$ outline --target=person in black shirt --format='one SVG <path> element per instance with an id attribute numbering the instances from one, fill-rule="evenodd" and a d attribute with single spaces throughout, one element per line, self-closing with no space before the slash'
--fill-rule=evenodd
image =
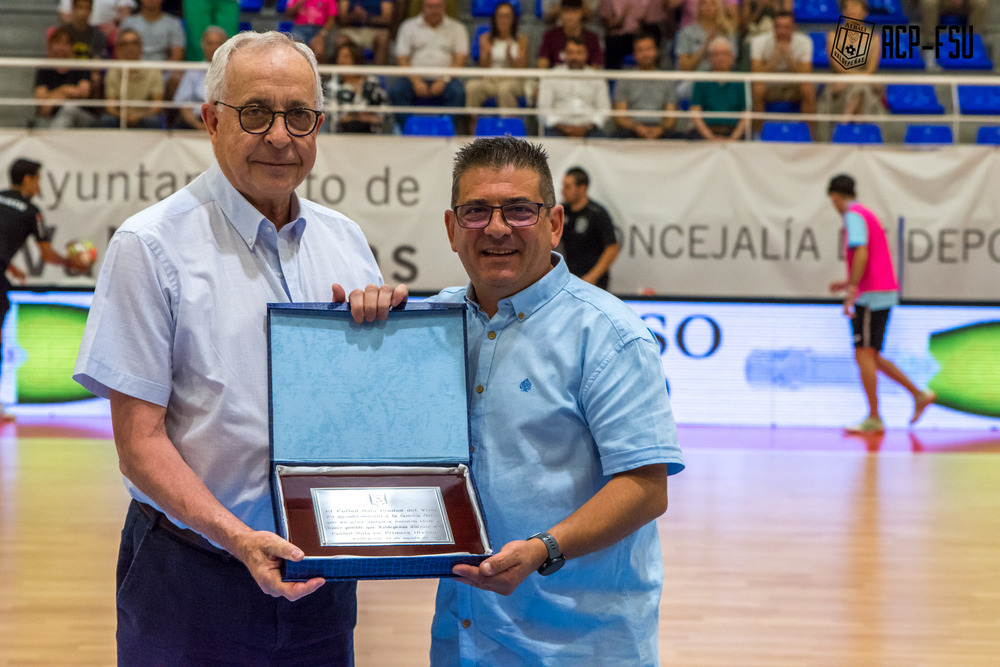
<path id="1" fill-rule="evenodd" d="M 15 267 L 11 267 L 11 260 L 31 236 L 35 237 L 45 262 L 85 271 L 87 267 L 82 265 L 78 266 L 61 255 L 51 247 L 51 235 L 45 225 L 40 211 L 31 201 L 32 197 L 40 192 L 40 163 L 25 159 L 17 159 L 10 166 L 10 177 L 12 189 L 0 191 L 0 263 L 5 269 L 0 275 L 0 329 L 10 305 L 7 294 L 12 286 L 5 275 L 9 272 L 16 277 L 23 279 L 24 273 Z M 11 420 L 0 403 L 0 421 Z"/>
<path id="2" fill-rule="evenodd" d="M 581 167 L 573 167 L 567 171 L 562 184 L 563 206 L 565 210 L 565 220 L 562 241 L 562 247 L 567 266 L 571 273 L 588 282 L 604 289 L 608 289 L 610 275 L 608 271 L 620 252 L 611 218 L 605 208 L 588 197 L 589 176 Z"/>
<path id="3" fill-rule="evenodd" d="M 82 106 L 63 105 L 59 102 L 70 100 L 88 99 L 91 94 L 91 74 L 88 70 L 65 68 L 42 68 L 37 71 L 35 79 L 34 96 L 38 102 L 36 117 L 33 121 L 33 127 L 60 129 L 79 127 L 90 127 L 96 124 L 96 119 Z M 73 59 L 72 40 L 68 27 L 62 26 L 53 30 L 47 40 L 48 57 L 55 59 Z"/>

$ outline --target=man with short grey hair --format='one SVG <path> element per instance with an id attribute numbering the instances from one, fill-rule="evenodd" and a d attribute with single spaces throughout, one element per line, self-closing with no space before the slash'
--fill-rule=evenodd
<path id="1" fill-rule="evenodd" d="M 218 162 L 180 191 L 130 218 L 118 229 L 108 246 L 73 377 L 98 396 L 109 397 L 120 466 L 132 500 L 123 528 L 118 565 L 118 664 L 352 665 L 356 604 L 354 582 L 282 581 L 281 561 L 303 559 L 303 550 L 276 535 L 269 483 L 268 392 L 266 324 L 267 303 L 331 300 L 344 301 L 348 289 L 355 319 L 382 317 L 405 298 L 405 287 L 387 288 L 360 228 L 345 216 L 297 196 L 295 190 L 310 171 L 316 158 L 316 133 L 324 121 L 317 63 L 311 50 L 282 34 L 244 32 L 217 49 L 208 73 L 202 115 Z"/>

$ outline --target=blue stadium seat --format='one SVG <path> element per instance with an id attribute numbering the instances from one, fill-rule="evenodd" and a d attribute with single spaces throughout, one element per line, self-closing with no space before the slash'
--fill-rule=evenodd
<path id="1" fill-rule="evenodd" d="M 480 56 L 480 52 L 479 41 L 482 34 L 489 32 L 491 26 L 487 25 L 481 25 L 477 26 L 471 40 L 470 47 L 470 58 L 472 63 L 478 63 Z"/>
<path id="2" fill-rule="evenodd" d="M 977 144 L 985 144 L 1000 145 L 1000 126 L 984 126 L 979 128 L 977 135 Z"/>
<path id="3" fill-rule="evenodd" d="M 502 136 L 509 133 L 511 136 L 522 137 L 527 136 L 526 127 L 524 121 L 520 118 L 505 118 L 494 116 L 487 116 L 478 118 L 475 131 L 476 136 Z"/>
<path id="4" fill-rule="evenodd" d="M 241 32 L 252 31 L 253 29 L 251 22 L 245 21 L 240 21 L 238 29 Z"/>
<path id="5" fill-rule="evenodd" d="M 879 144 L 883 143 L 882 133 L 878 125 L 858 123 L 860 124 L 839 124 L 835 126 L 832 137 L 832 143 L 867 144 Z"/>
<path id="6" fill-rule="evenodd" d="M 276 11 L 279 15 L 285 13 L 287 6 L 288 0 L 277 0 L 276 7 L 275 6 Z"/>
<path id="7" fill-rule="evenodd" d="M 504 0 L 471 0 L 471 4 L 470 11 L 472 16 L 476 18 L 486 18 L 491 17 L 497 4 Z M 506 0 L 512 4 L 516 15 L 521 16 L 520 0 Z"/>
<path id="8" fill-rule="evenodd" d="M 262 9 L 264 4 L 264 0 L 240 0 L 240 11 L 246 13 L 259 13 Z"/>
<path id="9" fill-rule="evenodd" d="M 904 44 L 900 50 L 904 50 L 907 54 L 899 58 L 894 55 L 888 57 L 881 55 L 879 66 L 881 69 L 898 70 L 926 70 L 926 65 L 923 56 L 923 51 L 919 46 L 912 48 L 908 44 Z"/>
<path id="10" fill-rule="evenodd" d="M 933 85 L 891 84 L 887 86 L 886 99 L 890 112 L 897 114 L 944 114 L 944 108 L 938 100 Z"/>
<path id="11" fill-rule="evenodd" d="M 909 19 L 904 11 L 900 0 L 869 0 L 869 13 L 866 20 L 872 23 L 879 24 L 905 24 L 909 23 Z"/>
<path id="12" fill-rule="evenodd" d="M 293 21 L 280 21 L 277 26 L 277 31 L 285 33 L 290 33 L 293 25 Z"/>
<path id="13" fill-rule="evenodd" d="M 406 121 L 402 130 L 402 134 L 407 135 L 432 136 L 455 136 L 455 129 L 451 117 L 446 115 L 439 115 L 437 116 L 409 116 Z"/>
<path id="14" fill-rule="evenodd" d="M 910 125 L 907 128 L 904 138 L 904 144 L 950 144 L 954 142 L 952 129 L 950 126 L 932 125 Z"/>
<path id="15" fill-rule="evenodd" d="M 811 142 L 811 134 L 807 123 L 803 122 L 772 122 L 764 122 L 760 137 L 761 141 L 780 142 Z"/>
<path id="16" fill-rule="evenodd" d="M 958 96 L 960 112 L 964 114 L 983 115 L 1000 115 L 1000 86 L 958 85 Z"/>
<path id="17" fill-rule="evenodd" d="M 813 42 L 813 49 L 812 64 L 815 69 L 829 68 L 829 56 L 827 46 L 827 32 L 811 32 L 809 35 Z"/>
<path id="18" fill-rule="evenodd" d="M 840 13 L 837 0 L 797 0 L 794 4 L 794 16 L 797 23 L 836 23 L 839 21 Z"/>
<path id="19" fill-rule="evenodd" d="M 974 33 L 972 37 L 972 51 L 971 58 L 964 58 L 959 47 L 954 47 L 949 43 L 942 44 L 940 56 L 936 60 L 943 69 L 950 70 L 993 70 L 993 62 L 989 57 L 984 43 L 980 34 Z M 952 50 L 959 51 L 956 55 L 952 55 Z M 947 36 L 943 34 L 941 39 L 946 40 Z"/>

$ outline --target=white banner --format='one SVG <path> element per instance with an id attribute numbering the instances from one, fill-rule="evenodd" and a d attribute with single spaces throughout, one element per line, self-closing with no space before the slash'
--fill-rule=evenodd
<path id="1" fill-rule="evenodd" d="M 902 275 L 906 299 L 996 300 L 1000 281 L 1000 188 L 1000 155 L 990 147 L 962 145 L 922 151 L 899 147 L 747 143 L 716 145 L 685 142 L 587 141 L 545 139 L 558 191 L 565 169 L 578 164 L 591 173 L 590 195 L 611 211 L 623 249 L 612 271 L 611 291 L 624 295 L 650 291 L 658 294 L 714 297 L 823 298 L 827 283 L 844 274 L 839 245 L 840 220 L 824 192 L 830 177 L 844 171 L 858 179 L 859 199 L 881 217 Z M 431 291 L 467 281 L 463 269 L 448 244 L 443 221 L 450 199 L 452 157 L 466 139 L 320 135 L 318 164 L 299 190 L 302 195 L 343 212 L 363 227 L 388 283 L 407 282 L 413 290 Z M 125 218 L 182 187 L 212 162 L 212 147 L 206 136 L 190 133 L 127 132 L 90 130 L 65 132 L 0 132 L 0 169 L 22 155 L 44 163 L 40 205 L 58 248 L 73 239 L 90 239 L 102 254 L 111 233 Z M 30 272 L 29 285 L 89 286 L 94 279 L 67 276 L 57 267 L 44 267 L 31 243 L 15 260 Z"/>

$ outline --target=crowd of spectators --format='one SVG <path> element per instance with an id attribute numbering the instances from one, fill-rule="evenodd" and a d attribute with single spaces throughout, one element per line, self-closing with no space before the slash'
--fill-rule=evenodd
<path id="1" fill-rule="evenodd" d="M 762 121 L 744 122 L 746 110 L 761 112 L 774 102 L 805 113 L 874 116 L 884 112 L 883 89 L 869 84 L 752 83 L 749 109 L 743 84 L 569 77 L 531 77 L 530 69 L 663 71 L 812 72 L 814 41 L 795 24 L 793 0 L 541 0 L 539 19 L 525 1 L 498 0 L 486 26 L 458 19 L 458 0 L 286 0 L 280 4 L 292 36 L 312 47 L 321 63 L 429 67 L 477 67 L 525 70 L 525 76 L 458 77 L 401 75 L 397 77 L 339 76 L 326 83 L 332 107 L 327 129 L 342 132 L 390 132 L 401 127 L 414 107 L 465 107 L 467 113 L 454 115 L 456 129 L 473 129 L 481 106 L 494 106 L 511 115 L 535 116 L 517 111 L 519 107 L 538 107 L 539 131 L 562 136 L 612 136 L 637 139 L 686 138 L 713 140 L 741 138 L 748 128 L 758 134 Z M 161 69 L 129 69 L 126 98 L 142 104 L 121 107 L 122 70 L 39 69 L 34 92 L 38 102 L 33 127 L 118 126 L 204 130 L 200 115 L 204 71 L 170 69 L 169 62 L 208 60 L 221 43 L 239 29 L 240 0 L 59 0 L 59 25 L 49 29 L 46 40 L 49 57 L 158 61 Z M 987 0 L 903 0 L 911 21 L 932 32 L 945 13 L 956 14 L 978 29 L 986 28 Z M 841 15 L 864 20 L 870 9 L 866 0 L 840 0 Z M 378 108 L 386 103 L 411 109 L 390 115 Z M 693 117 L 679 121 L 667 113 L 689 108 Z M 522 22 L 529 16 L 536 31 L 530 40 Z M 874 73 L 880 63 L 872 57 L 862 71 Z M 90 98 L 106 100 L 88 107 L 78 100 Z M 830 71 L 845 72 L 831 59 Z M 877 32 L 870 50 L 879 50 Z"/>

